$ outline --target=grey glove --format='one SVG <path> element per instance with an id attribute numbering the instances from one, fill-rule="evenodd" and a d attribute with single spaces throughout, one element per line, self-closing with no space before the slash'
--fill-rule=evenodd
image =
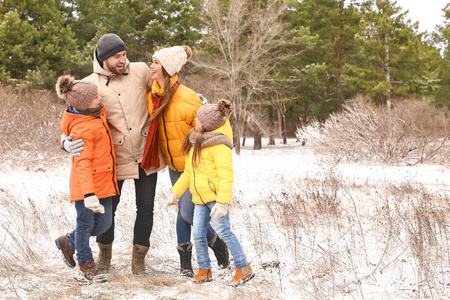
<path id="1" fill-rule="evenodd" d="M 168 199 L 165 204 L 163 208 L 164 210 L 168 208 L 166 207 L 172 206 L 178 213 L 178 203 L 180 198 L 181 197 L 172 192 L 170 192 Z"/>
<path id="2" fill-rule="evenodd" d="M 103 214 L 105 213 L 104 206 L 100 204 L 99 200 L 96 195 L 92 195 L 92 196 L 87 197 L 84 199 L 84 203 L 86 208 L 90 209 L 96 213 L 100 213 Z"/>
<path id="3" fill-rule="evenodd" d="M 220 217 L 225 216 L 228 212 L 228 204 L 224 203 L 216 202 L 211 211 L 210 216 L 211 216 L 213 221 Z"/>
<path id="4" fill-rule="evenodd" d="M 71 134 L 65 139 L 63 144 L 66 151 L 70 153 L 74 156 L 80 156 L 80 152 L 84 150 L 84 149 L 82 146 L 84 145 L 84 141 L 81 138 L 74 141 L 72 141 L 72 140 L 74 136 L 75 135 Z"/>
<path id="5" fill-rule="evenodd" d="M 198 94 L 199 98 L 201 99 L 202 105 L 204 105 L 208 103 L 208 101 L 206 97 L 202 94 Z"/>

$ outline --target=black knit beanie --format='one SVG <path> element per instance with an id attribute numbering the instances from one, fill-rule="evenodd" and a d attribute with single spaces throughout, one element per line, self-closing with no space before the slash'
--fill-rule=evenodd
<path id="1" fill-rule="evenodd" d="M 98 59 L 102 62 L 118 52 L 126 50 L 126 45 L 123 41 L 118 35 L 111 33 L 102 36 L 99 40 L 97 44 L 97 49 Z"/>

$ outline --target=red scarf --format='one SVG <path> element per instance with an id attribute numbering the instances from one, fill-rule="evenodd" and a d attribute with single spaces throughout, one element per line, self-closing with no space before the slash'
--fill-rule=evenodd
<path id="1" fill-rule="evenodd" d="M 150 122 L 143 158 L 141 165 L 141 169 L 149 169 L 152 167 L 159 168 L 160 166 L 159 154 L 160 150 L 159 145 L 158 130 L 160 117 L 157 117 Z M 153 105 L 152 116 L 158 108 L 162 105 L 164 99 L 164 95 L 159 96 L 155 93 L 151 92 L 151 98 Z M 171 97 L 175 94 L 180 84 L 177 80 L 171 87 L 170 92 Z"/>

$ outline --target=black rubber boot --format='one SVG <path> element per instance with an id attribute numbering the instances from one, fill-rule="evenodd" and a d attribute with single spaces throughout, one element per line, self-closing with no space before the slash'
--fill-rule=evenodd
<path id="1" fill-rule="evenodd" d="M 180 255 L 180 272 L 183 276 L 192 277 L 194 276 L 192 266 L 191 260 L 192 256 L 192 246 L 193 244 L 189 242 L 185 243 L 184 243 L 177 246 L 177 249 Z"/>
<path id="2" fill-rule="evenodd" d="M 213 250 L 219 266 L 222 269 L 227 268 L 230 262 L 229 259 L 229 252 L 227 247 L 223 240 L 222 240 L 218 237 L 216 232 L 215 237 L 208 241 L 208 246 Z"/>

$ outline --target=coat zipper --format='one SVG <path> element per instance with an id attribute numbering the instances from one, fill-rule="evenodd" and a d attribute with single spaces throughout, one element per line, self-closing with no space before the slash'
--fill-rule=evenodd
<path id="1" fill-rule="evenodd" d="M 162 115 L 163 120 L 163 124 L 164 132 L 166 139 L 166 143 L 167 149 L 170 159 L 172 165 L 175 169 L 178 173 L 179 172 L 177 168 L 175 167 L 172 155 L 171 154 L 169 147 L 169 141 L 166 128 L 166 125 L 164 113 Z"/>
<path id="2" fill-rule="evenodd" d="M 199 197 L 201 202 L 210 210 L 209 208 L 203 200 L 196 186 L 196 176 L 194 168 L 192 171 L 193 171 L 194 177 L 194 186 L 195 190 L 197 193 Z"/>
<path id="3" fill-rule="evenodd" d="M 110 132 L 102 119 L 99 117 L 108 135 L 108 137 L 110 141 L 110 154 L 112 158 L 113 162 L 112 168 L 113 174 L 113 176 L 112 180 L 116 191 L 116 195 L 120 194 L 119 193 L 119 190 L 115 180 L 113 179 L 116 178 L 116 166 L 115 168 L 116 161 L 113 153 L 112 152 L 113 147 L 113 143 Z"/>

